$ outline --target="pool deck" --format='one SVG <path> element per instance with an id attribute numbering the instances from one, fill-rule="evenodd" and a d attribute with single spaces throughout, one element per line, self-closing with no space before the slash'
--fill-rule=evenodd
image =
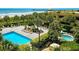
<path id="1" fill-rule="evenodd" d="M 20 34 L 31 39 L 37 38 L 38 36 L 38 34 L 33 32 L 32 33 L 28 32 L 25 32 L 24 30 L 24 26 L 19 26 L 17 27 L 13 27 L 3 28 L 2 30 L 2 34 L 3 34 L 14 31 L 15 32 Z M 39 28 L 44 31 L 42 32 L 44 33 L 39 34 L 42 35 L 48 32 L 48 29 L 41 27 Z"/>

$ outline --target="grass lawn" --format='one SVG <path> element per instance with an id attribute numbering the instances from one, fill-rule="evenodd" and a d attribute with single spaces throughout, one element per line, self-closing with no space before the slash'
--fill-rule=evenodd
<path id="1" fill-rule="evenodd" d="M 40 41 L 42 41 L 46 39 L 47 37 L 48 39 L 48 33 L 46 33 L 40 36 Z M 38 37 L 34 39 L 32 39 L 33 44 L 34 43 L 38 43 L 39 41 L 39 37 Z"/>

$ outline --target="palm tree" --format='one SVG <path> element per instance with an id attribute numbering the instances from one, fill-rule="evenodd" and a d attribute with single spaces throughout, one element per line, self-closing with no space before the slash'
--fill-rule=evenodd
<path id="1" fill-rule="evenodd" d="M 49 25 L 49 29 L 55 32 L 58 37 L 59 35 L 59 33 L 61 29 L 59 25 L 58 21 L 54 20 L 56 21 L 54 21 Z"/>
<path id="2" fill-rule="evenodd" d="M 2 34 L 0 32 L 0 42 L 4 41 L 3 40 Z"/>
<path id="3" fill-rule="evenodd" d="M 3 50 L 6 51 L 14 51 L 18 50 L 18 45 L 12 44 L 13 43 L 7 40 L 4 40 L 2 44 L 3 46 Z"/>
<path id="4" fill-rule="evenodd" d="M 6 40 L 4 40 L 2 46 L 3 44 L 3 48 L 4 52 L 6 50 L 8 50 L 8 48 L 9 42 Z"/>
<path id="5" fill-rule="evenodd" d="M 23 15 L 21 15 L 20 19 L 23 20 L 24 25 L 25 23 L 25 16 Z"/>
<path id="6" fill-rule="evenodd" d="M 19 24 L 20 18 L 18 17 L 20 16 L 15 15 L 14 18 L 14 23 L 15 21 L 18 26 Z"/>
<path id="7" fill-rule="evenodd" d="M 58 37 L 61 36 L 60 32 L 62 28 L 61 27 L 61 26 L 58 15 L 57 14 L 55 18 L 54 18 L 53 22 L 49 24 L 49 30 L 48 35 L 49 33 L 49 39 L 51 39 L 53 41 L 59 41 Z"/>
<path id="8" fill-rule="evenodd" d="M 6 23 L 7 27 L 9 24 L 9 20 L 10 20 L 9 16 L 6 16 L 3 18 Z"/>
<path id="9" fill-rule="evenodd" d="M 73 31 L 74 37 L 76 37 L 76 36 L 79 32 L 79 27 L 75 27 L 75 26 L 70 30 Z"/>
<path id="10" fill-rule="evenodd" d="M 2 47 L 3 39 L 1 32 L 0 35 L 0 51 L 3 50 L 3 45 Z"/>
<path id="11" fill-rule="evenodd" d="M 40 44 L 40 29 L 39 28 L 42 24 L 42 20 L 39 18 L 38 13 L 34 13 L 33 16 L 34 14 L 34 22 L 33 20 L 34 24 L 33 22 L 34 26 L 36 26 L 38 30 L 39 42 Z"/>

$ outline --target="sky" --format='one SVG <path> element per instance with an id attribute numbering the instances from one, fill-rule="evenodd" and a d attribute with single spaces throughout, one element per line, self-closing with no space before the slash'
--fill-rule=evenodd
<path id="1" fill-rule="evenodd" d="M 79 0 L 0 0 L 0 8 L 8 8 L 6 7 L 12 8 L 16 8 L 14 7 L 18 8 L 22 8 L 20 7 L 25 8 L 66 8 L 64 7 L 69 8 L 75 7 L 73 8 L 78 8 L 79 7 L 78 3 L 79 5 Z"/>

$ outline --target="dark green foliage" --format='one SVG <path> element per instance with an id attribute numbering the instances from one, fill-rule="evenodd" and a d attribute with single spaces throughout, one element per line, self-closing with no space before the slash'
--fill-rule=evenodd
<path id="1" fill-rule="evenodd" d="M 1 32 L 0 35 L 0 42 L 4 40 L 3 39 Z"/>
<path id="2" fill-rule="evenodd" d="M 60 51 L 60 48 L 54 48 L 54 51 Z"/>
<path id="3" fill-rule="evenodd" d="M 54 49 L 57 51 L 60 50 L 71 50 L 69 51 L 74 50 L 76 51 L 79 50 L 78 43 L 79 45 L 79 19 L 76 17 L 74 12 L 73 11 L 71 15 L 70 15 L 66 13 L 66 14 L 65 16 L 61 15 L 58 14 L 62 14 L 61 12 L 63 11 L 56 11 L 58 12 L 54 11 L 54 12 L 47 13 L 49 12 L 41 13 L 36 13 L 36 12 L 31 15 L 27 15 L 17 16 L 17 15 L 13 17 L 5 16 L 4 18 L 0 19 L 0 30 L 3 26 L 6 27 L 17 26 L 21 25 L 25 25 L 25 27 L 30 26 L 35 26 L 33 27 L 37 26 L 37 28 L 35 28 L 31 29 L 34 31 L 32 32 L 38 32 L 39 37 L 37 42 L 33 43 L 33 50 L 40 50 L 41 47 L 43 47 L 43 48 L 47 46 L 48 47 L 51 43 L 56 42 L 54 43 L 59 43 L 60 45 L 60 39 L 59 41 L 58 37 L 61 36 L 60 31 L 62 30 L 73 35 L 75 39 L 75 42 L 65 42 L 61 43 L 61 47 L 59 48 Z M 14 51 L 19 50 L 18 45 L 15 45 L 10 42 L 5 40 L 5 42 L 3 39 L 1 33 L 0 34 L 0 48 L 1 52 L 3 50 L 8 51 L 6 50 L 10 51 Z M 47 36 L 49 37 L 44 38 L 46 37 L 41 38 L 43 37 L 40 37 L 40 33 L 43 31 L 39 32 L 41 31 L 38 29 L 40 27 L 43 26 L 49 28 L 49 31 Z M 23 49 L 27 51 L 30 50 L 30 47 L 28 46 Z M 35 47 L 36 46 L 40 47 L 39 48 L 39 49 Z M 62 17 L 59 16 L 64 16 Z M 65 14 L 64 12 L 63 14 Z"/>

